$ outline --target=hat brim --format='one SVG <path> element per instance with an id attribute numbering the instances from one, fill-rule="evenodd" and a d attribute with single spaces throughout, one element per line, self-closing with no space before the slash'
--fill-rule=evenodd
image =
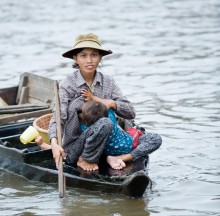
<path id="1" fill-rule="evenodd" d="M 111 50 L 106 50 L 102 48 L 99 44 L 92 41 L 85 41 L 83 42 L 78 44 L 72 49 L 62 54 L 63 57 L 73 59 L 73 55 L 74 56 L 76 55 L 78 50 L 81 49 L 86 48 L 90 48 L 97 49 L 102 56 L 108 55 L 113 53 L 112 52 Z"/>

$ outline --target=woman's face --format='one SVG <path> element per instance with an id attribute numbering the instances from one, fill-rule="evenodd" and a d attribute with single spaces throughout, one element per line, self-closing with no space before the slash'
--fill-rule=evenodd
<path id="1" fill-rule="evenodd" d="M 94 73 L 96 70 L 101 60 L 102 56 L 100 55 L 98 50 L 90 48 L 85 48 L 79 53 L 75 56 L 74 57 L 75 62 L 79 65 L 80 70 L 83 75 L 90 74 Z"/>

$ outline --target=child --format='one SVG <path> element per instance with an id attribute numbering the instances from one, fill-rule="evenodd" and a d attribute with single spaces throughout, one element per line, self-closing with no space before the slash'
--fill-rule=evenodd
<path id="1" fill-rule="evenodd" d="M 134 145 L 133 138 L 130 134 L 121 129 L 118 124 L 117 121 L 114 111 L 110 108 L 107 112 L 107 108 L 105 105 L 98 101 L 93 100 L 89 100 L 83 105 L 82 110 L 81 114 L 80 112 L 81 121 L 80 126 L 81 132 L 85 131 L 88 127 L 89 126 L 100 118 L 108 116 L 111 120 L 113 124 L 112 132 L 110 134 L 105 144 L 105 148 L 104 149 L 103 154 L 107 156 L 107 161 L 112 168 L 117 169 L 121 169 L 126 166 L 124 162 L 119 158 L 114 157 L 114 156 L 118 156 L 130 154 L 130 152 L 134 149 Z M 90 90 L 88 90 L 83 91 L 86 92 Z M 94 97 L 95 99 L 95 96 L 91 96 Z"/>
<path id="2" fill-rule="evenodd" d="M 132 151 L 133 141 L 131 135 L 122 130 L 117 123 L 117 122 L 114 111 L 111 109 L 107 110 L 106 106 L 100 102 L 93 100 L 89 100 L 84 104 L 82 108 L 82 112 L 79 114 L 81 121 L 80 126 L 81 132 L 85 131 L 88 127 L 99 119 L 103 117 L 109 117 L 113 123 L 113 127 L 105 145 L 104 154 L 107 155 L 112 155 L 117 156 L 123 154 L 130 153 L 131 149 Z"/>
<path id="3" fill-rule="evenodd" d="M 152 133 L 138 134 L 142 136 L 140 136 L 137 142 L 137 144 L 133 142 L 133 139 L 131 135 L 119 129 L 113 110 L 109 108 L 108 114 L 113 123 L 113 129 L 108 138 L 106 143 L 104 152 L 107 156 L 107 161 L 110 166 L 114 169 L 121 169 L 126 166 L 125 162 L 135 160 L 141 157 L 144 157 L 153 152 L 160 147 L 162 141 L 160 136 Z M 85 98 L 86 101 L 93 100 L 105 103 L 105 99 L 102 99 L 96 96 L 88 89 L 84 89 L 81 93 Z"/>

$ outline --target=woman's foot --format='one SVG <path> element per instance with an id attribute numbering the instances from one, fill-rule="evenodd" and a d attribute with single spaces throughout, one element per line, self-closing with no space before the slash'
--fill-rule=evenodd
<path id="1" fill-rule="evenodd" d="M 107 162 L 112 168 L 117 170 L 122 169 L 125 167 L 126 167 L 126 165 L 122 159 L 120 157 L 116 156 L 107 156 L 106 162 L 107 160 Z"/>
<path id="2" fill-rule="evenodd" d="M 87 171 L 94 171 L 99 169 L 98 165 L 94 163 L 91 163 L 87 162 L 80 156 L 77 162 L 77 166 L 78 166 L 84 170 Z"/>

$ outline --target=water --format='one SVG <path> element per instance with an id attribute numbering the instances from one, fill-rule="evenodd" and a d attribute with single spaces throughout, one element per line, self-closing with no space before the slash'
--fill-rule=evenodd
<path id="1" fill-rule="evenodd" d="M 21 73 L 28 72 L 58 79 L 62 79 L 72 71 L 70 60 L 62 58 L 61 54 L 70 48 L 76 35 L 91 32 L 98 34 L 105 48 L 113 49 L 114 55 L 103 58 L 102 71 L 113 76 L 124 93 L 134 103 L 137 113 L 136 122 L 144 126 L 147 130 L 160 133 L 163 138 L 163 146 L 156 152 L 151 155 L 149 174 L 154 183 L 153 189 L 146 192 L 143 198 L 136 200 L 119 195 L 99 193 L 67 188 L 67 196 L 63 199 L 59 199 L 56 185 L 47 185 L 35 182 L 31 182 L 2 170 L 0 174 L 0 215 L 100 215 L 113 216 L 120 215 L 195 216 L 220 215 L 220 148 L 219 144 L 220 130 L 220 50 L 219 46 L 220 38 L 220 4 L 218 0 L 187 0 L 183 1 L 171 0 L 151 0 L 145 1 L 119 0 L 98 1 L 80 0 L 53 1 L 1 0 L 0 15 L 0 68 L 1 72 L 0 81 L 1 88 L 17 84 Z"/>

